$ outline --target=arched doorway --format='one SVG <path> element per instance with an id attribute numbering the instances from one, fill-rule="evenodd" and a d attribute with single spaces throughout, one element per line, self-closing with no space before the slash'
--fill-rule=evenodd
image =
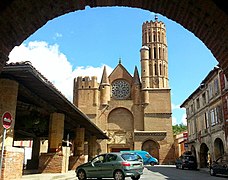
<path id="1" fill-rule="evenodd" d="M 133 149 L 133 137 L 134 123 L 134 119 L 132 114 L 128 109 L 124 108 L 116 108 L 110 112 L 108 116 L 107 123 L 107 129 L 110 139 L 108 143 L 108 150 L 112 152 L 118 152 L 122 150 L 128 150 Z"/>
<path id="2" fill-rule="evenodd" d="M 152 140 L 148 140 L 146 141 L 142 144 L 142 150 L 144 150 L 148 152 L 154 157 L 158 159 L 159 162 L 159 144 L 156 142 Z"/>
<path id="3" fill-rule="evenodd" d="M 191 147 L 191 151 L 193 156 L 196 157 L 196 150 L 194 146 L 192 145 Z"/>
<path id="4" fill-rule="evenodd" d="M 216 138 L 214 142 L 214 153 L 215 159 L 216 159 L 222 155 L 224 154 L 224 146 L 222 140 L 220 138 Z"/>
<path id="5" fill-rule="evenodd" d="M 209 149 L 207 145 L 204 143 L 202 143 L 200 147 L 200 158 L 199 156 L 200 160 L 200 168 L 206 168 L 208 166 L 207 161 L 208 153 Z"/>

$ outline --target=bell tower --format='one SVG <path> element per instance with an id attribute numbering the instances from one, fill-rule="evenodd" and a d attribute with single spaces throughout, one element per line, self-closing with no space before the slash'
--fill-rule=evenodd
<path id="1" fill-rule="evenodd" d="M 142 78 L 148 78 L 149 80 L 149 87 L 147 88 L 169 88 L 168 81 L 168 62 L 167 49 L 166 30 L 165 25 L 163 22 L 159 21 L 157 16 L 155 16 L 155 20 L 154 22 L 152 21 L 148 22 L 148 21 L 144 22 L 142 26 L 142 46 L 144 47 L 148 47 L 149 52 L 145 52 L 149 54 L 148 61 L 142 61 L 145 63 L 148 63 L 149 65 L 148 73 L 143 73 L 149 75 L 146 77 L 144 77 L 142 72 Z M 142 67 L 146 67 L 148 65 L 144 66 L 142 63 Z M 141 55 L 141 56 L 145 56 L 142 53 L 141 51 Z M 147 71 L 145 68 L 145 72 Z"/>

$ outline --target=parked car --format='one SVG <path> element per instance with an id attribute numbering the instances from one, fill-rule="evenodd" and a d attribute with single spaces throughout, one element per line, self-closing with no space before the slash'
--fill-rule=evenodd
<path id="1" fill-rule="evenodd" d="M 228 175 L 228 155 L 224 155 L 220 157 L 215 161 L 214 160 L 210 166 L 210 175 L 214 176 L 218 174 L 224 175 Z"/>
<path id="2" fill-rule="evenodd" d="M 133 150 L 129 151 L 120 151 L 122 152 L 126 152 L 133 153 L 137 154 L 142 157 L 143 161 L 143 164 L 146 165 L 150 164 L 152 166 L 158 164 L 158 160 L 154 157 L 150 155 L 147 151 L 139 150 Z"/>
<path id="3" fill-rule="evenodd" d="M 178 159 L 177 157 L 175 164 L 177 169 L 186 169 L 184 168 L 191 169 L 197 169 L 197 165 L 196 158 L 192 155 L 186 154 L 181 155 Z"/>
<path id="4" fill-rule="evenodd" d="M 87 163 L 85 163 L 77 167 L 75 172 L 79 180 L 85 180 L 88 178 L 113 178 L 116 180 L 124 180 L 126 176 L 127 177 L 131 177 L 132 180 L 138 180 L 143 173 L 143 169 L 144 169 L 143 163 L 141 159 L 138 155 L 131 153 L 106 153 L 97 156 Z"/>

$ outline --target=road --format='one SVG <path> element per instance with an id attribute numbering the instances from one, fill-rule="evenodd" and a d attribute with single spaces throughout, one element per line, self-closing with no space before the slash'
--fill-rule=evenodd
<path id="1" fill-rule="evenodd" d="M 155 166 L 145 166 L 144 170 L 144 174 L 141 176 L 140 180 L 191 180 L 225 180 L 227 177 L 210 176 L 209 172 L 208 172 L 204 170 L 186 170 L 176 169 L 175 166 L 171 165 L 166 165 L 168 166 L 162 165 L 159 165 Z M 74 171 L 69 171 L 68 173 L 58 174 L 44 174 L 28 175 L 24 175 L 21 179 L 38 180 L 77 180 L 76 176 Z M 126 178 L 126 180 L 131 180 L 131 178 Z M 105 180 L 112 180 L 110 179 L 102 179 Z"/>
<path id="2" fill-rule="evenodd" d="M 210 176 L 209 172 L 208 172 L 204 170 L 190 170 L 184 169 L 186 170 L 176 169 L 175 166 L 152 166 L 154 167 L 149 166 L 145 166 L 143 177 L 139 179 L 142 180 L 153 180 L 151 179 L 158 180 L 168 180 L 166 179 L 173 180 L 209 180 L 207 179 L 214 180 L 218 180 L 222 179 L 224 180 L 227 178 L 223 177 L 216 177 Z"/>

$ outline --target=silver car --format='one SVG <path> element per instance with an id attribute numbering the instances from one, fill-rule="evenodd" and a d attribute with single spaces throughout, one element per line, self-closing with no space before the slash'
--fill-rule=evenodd
<path id="1" fill-rule="evenodd" d="M 138 180 L 143 173 L 144 166 L 141 158 L 137 155 L 133 153 L 105 153 L 107 154 L 102 154 L 97 156 L 87 163 L 81 165 L 76 168 L 76 176 L 77 176 L 79 180 L 85 180 L 88 178 L 96 178 L 100 179 L 105 178 L 113 178 L 116 180 L 124 180 L 126 176 L 127 177 L 131 177 L 134 180 Z"/>

